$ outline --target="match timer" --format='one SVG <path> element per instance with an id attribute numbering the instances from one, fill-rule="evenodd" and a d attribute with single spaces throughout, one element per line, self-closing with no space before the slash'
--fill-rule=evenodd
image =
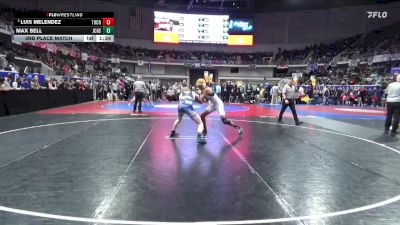
<path id="1" fill-rule="evenodd" d="M 19 42 L 114 42 L 114 31 L 115 21 L 113 12 L 27 12 L 22 13 L 16 12 L 14 16 L 14 41 Z"/>

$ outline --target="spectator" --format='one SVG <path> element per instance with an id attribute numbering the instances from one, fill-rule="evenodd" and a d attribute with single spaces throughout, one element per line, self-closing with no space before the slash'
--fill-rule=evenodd
<path id="1" fill-rule="evenodd" d="M 151 97 L 152 101 L 156 101 L 157 99 L 157 84 L 154 80 L 153 82 L 150 81 Z"/>
<path id="2" fill-rule="evenodd" d="M 38 81 L 38 77 L 36 75 L 32 81 L 31 80 L 31 85 L 32 89 L 36 90 L 40 89 L 40 85 Z"/>
<path id="3" fill-rule="evenodd" d="M 3 90 L 8 90 L 6 87 L 5 83 L 5 79 L 2 77 L 0 77 L 0 90 L 5 91 Z"/>
<path id="4" fill-rule="evenodd" d="M 218 82 L 215 86 L 215 92 L 220 99 L 221 97 L 221 87 L 219 83 Z"/>
<path id="5" fill-rule="evenodd" d="M 328 105 L 328 100 L 330 96 L 330 91 L 329 89 L 325 84 L 322 91 L 323 97 L 323 105 Z"/>
<path id="6" fill-rule="evenodd" d="M 172 86 L 170 86 L 167 92 L 167 96 L 166 97 L 167 101 L 176 101 L 175 92 L 176 91 L 174 91 Z"/>
<path id="7" fill-rule="evenodd" d="M 49 89 L 52 90 L 57 90 L 58 86 L 57 84 L 57 80 L 55 79 L 51 79 L 49 85 Z"/>
<path id="8" fill-rule="evenodd" d="M 306 103 L 302 101 L 302 98 L 306 96 L 304 89 L 301 85 L 298 90 L 298 98 L 297 102 L 300 103 Z"/>
<path id="9" fill-rule="evenodd" d="M 271 100 L 271 104 L 278 104 L 279 100 L 279 88 L 277 84 L 275 84 L 271 89 L 270 94 L 272 99 Z"/>
<path id="10" fill-rule="evenodd" d="M 25 90 L 29 90 L 33 88 L 31 88 L 31 83 L 29 79 L 25 78 L 24 78 L 21 84 L 21 88 Z"/>
<path id="11" fill-rule="evenodd" d="M 15 90 L 21 90 L 21 79 L 19 76 L 12 84 L 12 89 Z"/>

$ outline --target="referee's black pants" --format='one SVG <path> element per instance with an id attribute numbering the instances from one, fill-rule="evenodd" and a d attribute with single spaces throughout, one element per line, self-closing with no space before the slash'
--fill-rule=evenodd
<path id="1" fill-rule="evenodd" d="M 133 112 L 136 112 L 137 105 L 138 107 L 138 111 L 141 112 L 141 109 L 142 101 L 144 97 L 144 93 L 142 92 L 137 92 L 133 93 L 135 94 L 135 100 L 134 105 Z"/>
<path id="2" fill-rule="evenodd" d="M 396 132 L 398 128 L 399 124 L 400 116 L 400 102 L 387 102 L 387 115 L 385 123 L 385 131 L 388 131 L 390 127 L 391 125 L 392 127 L 392 132 Z"/>
<path id="3" fill-rule="evenodd" d="M 288 106 L 291 109 L 295 122 L 298 122 L 299 121 L 297 115 L 295 107 L 295 103 L 294 99 L 288 99 L 289 103 L 290 104 L 285 104 L 285 100 L 283 98 L 282 103 L 282 107 L 279 115 L 279 119 L 277 120 L 281 121 L 282 119 L 283 114 Z"/>

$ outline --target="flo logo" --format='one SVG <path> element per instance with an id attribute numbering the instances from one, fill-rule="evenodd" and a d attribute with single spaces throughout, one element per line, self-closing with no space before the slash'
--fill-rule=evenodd
<path id="1" fill-rule="evenodd" d="M 382 19 L 387 18 L 388 14 L 386 11 L 381 12 L 375 11 L 367 11 L 368 17 L 369 18 L 380 18 Z"/>

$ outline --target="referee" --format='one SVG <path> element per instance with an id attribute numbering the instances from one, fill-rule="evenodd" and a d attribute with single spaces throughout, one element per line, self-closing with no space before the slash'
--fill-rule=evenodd
<path id="1" fill-rule="evenodd" d="M 282 119 L 283 114 L 288 106 L 291 110 L 295 121 L 295 125 L 298 126 L 304 123 L 300 121 L 299 122 L 295 108 L 295 100 L 297 96 L 296 87 L 295 87 L 293 79 L 290 79 L 289 83 L 284 86 L 282 90 L 282 107 L 279 115 L 278 122 L 278 123 L 283 124 Z"/>
<path id="2" fill-rule="evenodd" d="M 389 131 L 390 126 L 392 126 L 392 129 L 391 134 L 396 136 L 399 123 L 400 115 L 400 75 L 397 75 L 396 80 L 396 82 L 393 82 L 388 85 L 387 90 L 386 104 L 387 106 L 387 115 L 385 123 L 385 129 L 384 133 L 387 134 Z"/>
<path id="3" fill-rule="evenodd" d="M 135 100 L 134 102 L 133 113 L 135 113 L 138 105 L 138 112 L 140 113 L 142 112 L 141 108 L 143 97 L 144 99 L 144 94 L 146 87 L 146 86 L 145 82 L 141 80 L 141 76 L 138 76 L 138 78 L 134 83 L 133 85 Z"/>

